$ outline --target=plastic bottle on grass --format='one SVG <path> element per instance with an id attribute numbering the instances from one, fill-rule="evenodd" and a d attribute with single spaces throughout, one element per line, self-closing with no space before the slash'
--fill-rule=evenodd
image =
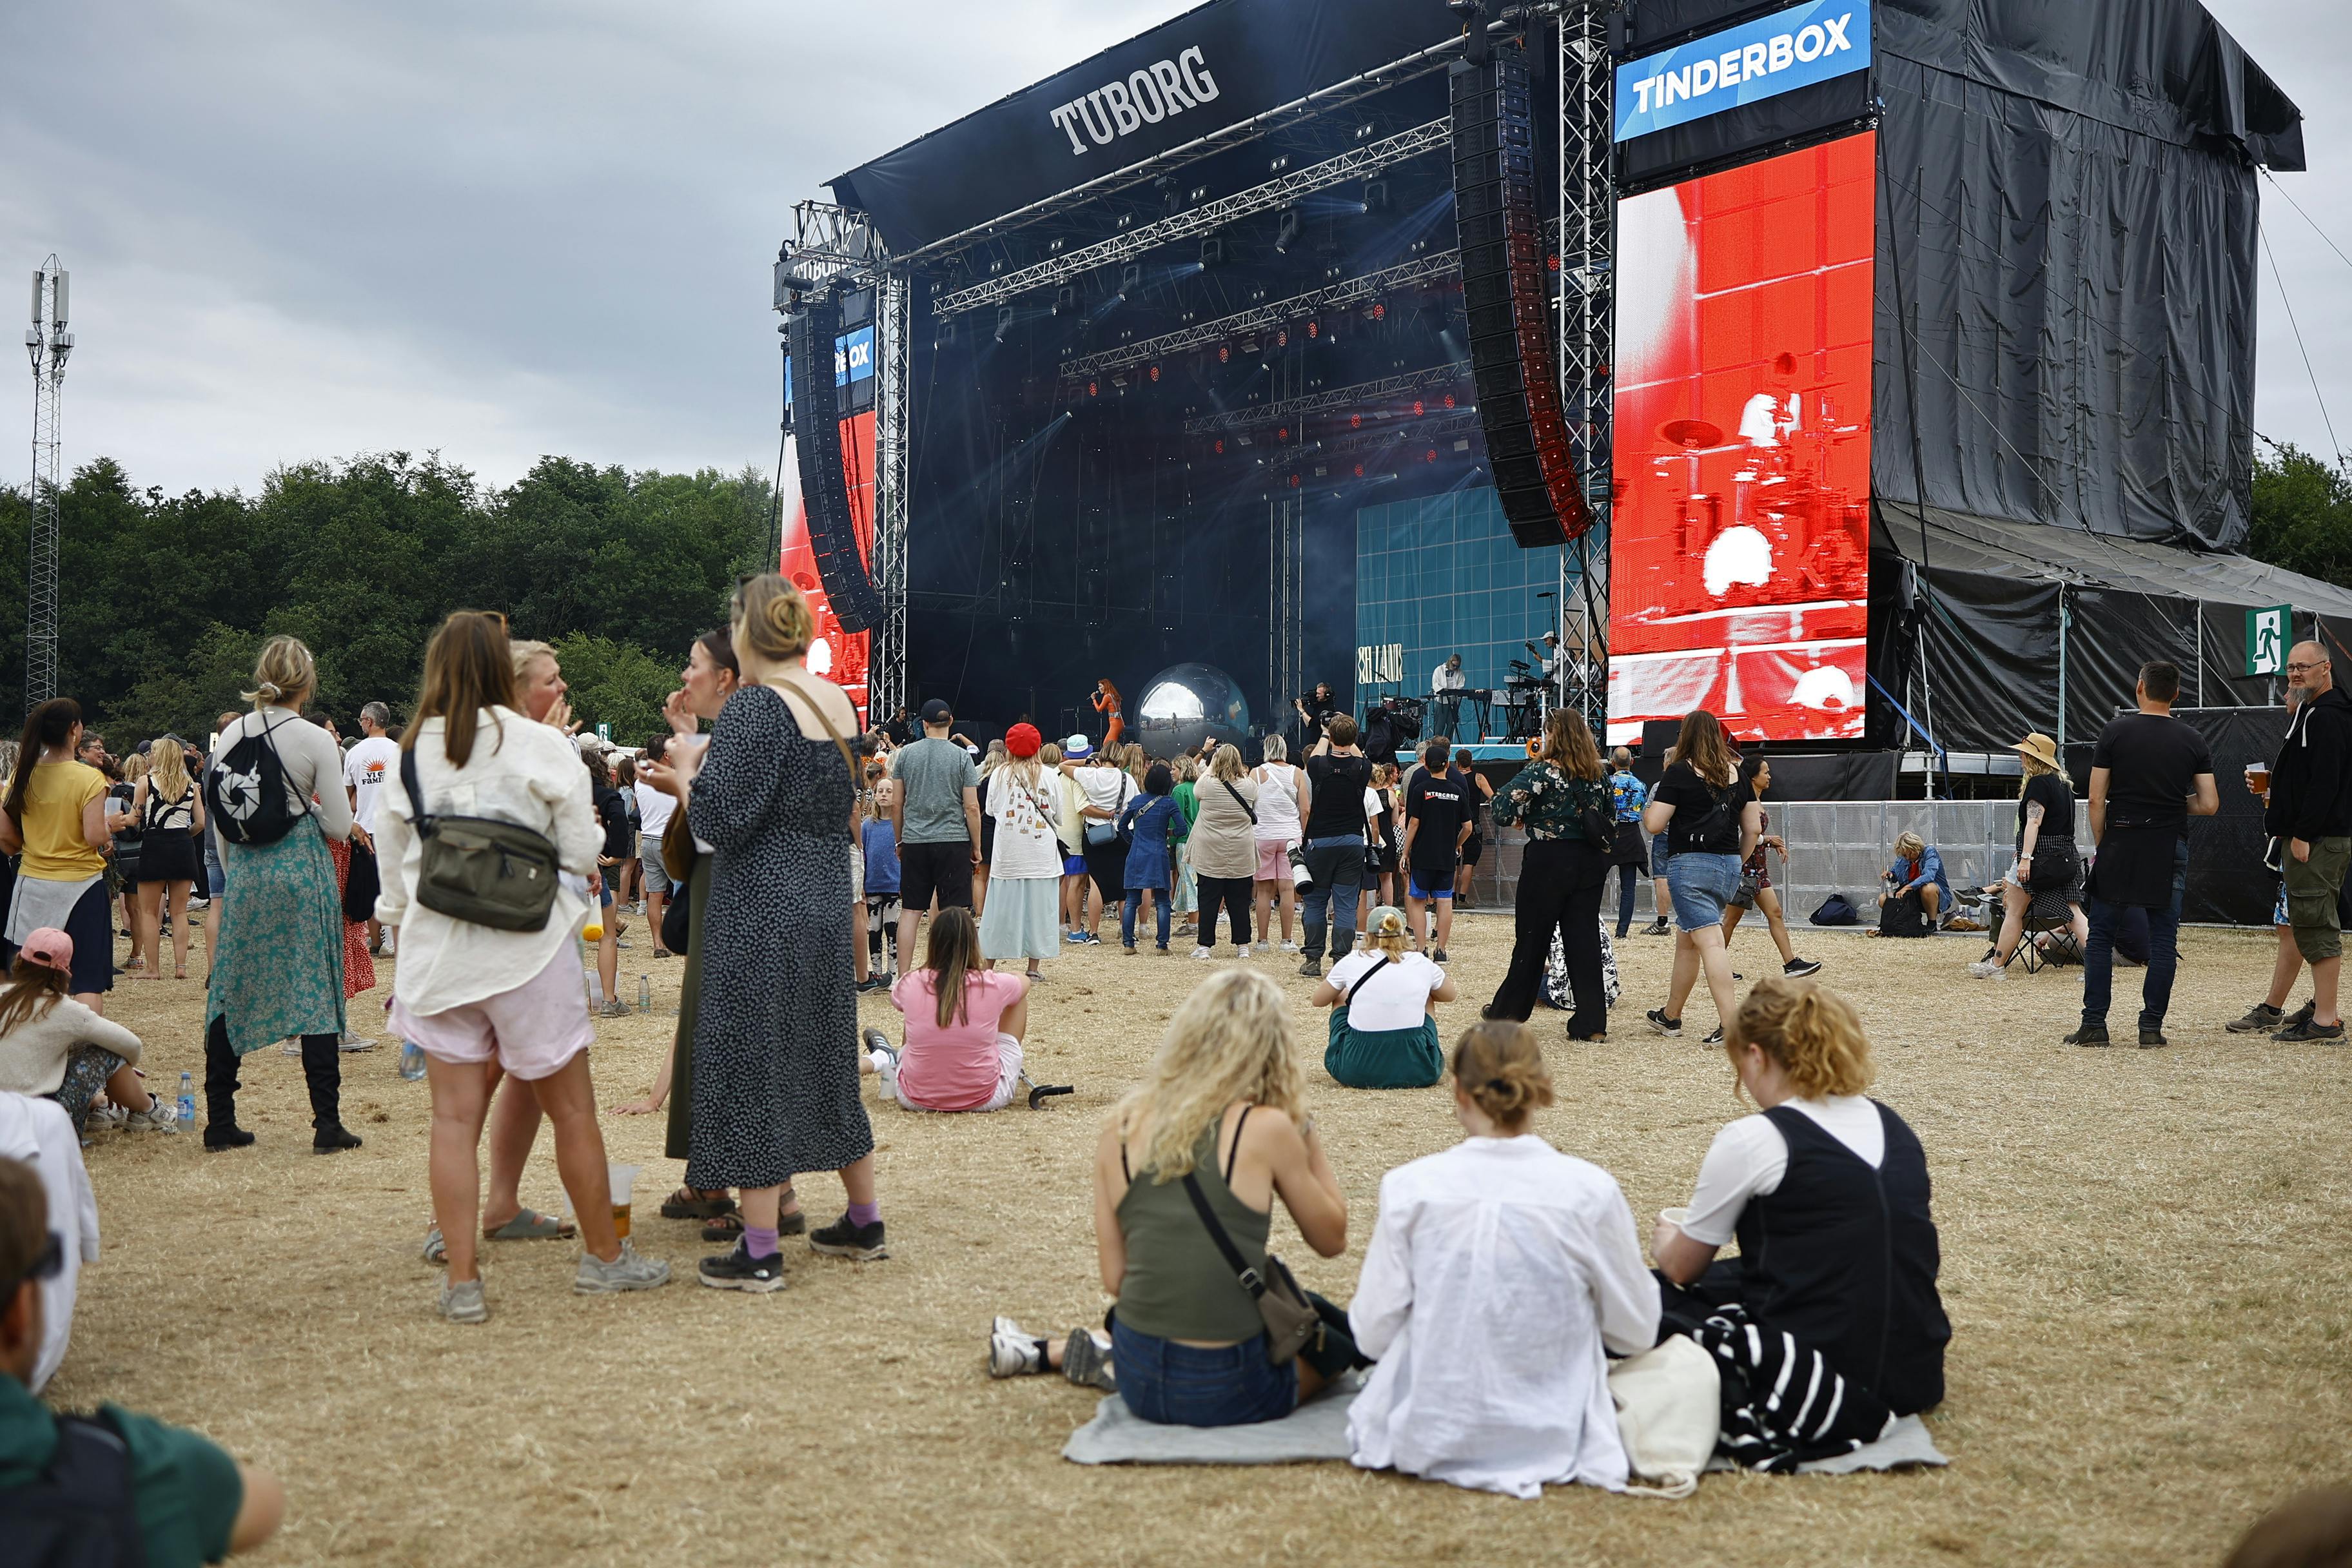
<path id="1" fill-rule="evenodd" d="M 415 1041 L 404 1039 L 398 1064 L 399 1074 L 404 1080 L 416 1081 L 424 1079 L 426 1075 L 425 1055 Z"/>
<path id="2" fill-rule="evenodd" d="M 194 1126 L 195 1112 L 192 1076 L 189 1070 L 184 1069 L 181 1075 L 179 1091 L 176 1109 L 178 1121 L 183 1127 Z"/>
<path id="3" fill-rule="evenodd" d="M 643 1013 L 649 1013 L 652 1009 L 652 998 L 649 975 L 640 973 L 639 1011 Z"/>

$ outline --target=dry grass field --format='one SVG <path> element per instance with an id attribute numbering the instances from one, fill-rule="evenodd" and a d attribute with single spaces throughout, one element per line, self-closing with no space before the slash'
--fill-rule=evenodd
<path id="1" fill-rule="evenodd" d="M 992 1311 L 1056 1331 L 1099 1316 L 1086 1181 L 1097 1118 L 1148 1059 L 1172 1005 L 1204 966 L 1100 949 L 1057 960 L 1031 1015 L 1036 1075 L 1081 1086 L 1076 1098 L 985 1117 L 925 1117 L 874 1107 L 892 1259 L 864 1267 L 793 1250 L 787 1291 L 759 1299 L 698 1288 L 695 1228 L 653 1216 L 678 1168 L 660 1160 L 658 1118 L 606 1118 L 613 1156 L 644 1163 L 635 1240 L 678 1271 L 663 1291 L 610 1300 L 572 1296 L 573 1244 L 499 1244 L 488 1248 L 488 1325 L 443 1325 L 417 1247 L 427 1220 L 425 1087 L 399 1079 L 391 1048 L 346 1058 L 346 1117 L 367 1147 L 330 1160 L 311 1156 L 299 1064 L 270 1049 L 247 1060 L 249 1152 L 205 1155 L 195 1140 L 102 1132 L 88 1153 L 106 1229 L 53 1397 L 72 1406 L 109 1398 L 203 1430 L 286 1479 L 290 1523 L 257 1562 L 353 1564 L 1391 1563 L 2210 1564 L 2262 1510 L 2301 1486 L 2344 1477 L 2352 1411 L 2352 1178 L 2346 1162 L 2352 1053 L 2223 1034 L 2264 984 L 2268 933 L 2189 932 L 2167 1051 L 2061 1047 L 2080 1001 L 2077 973 L 1971 982 L 1972 941 L 1890 943 L 1801 932 L 1873 1030 L 1882 1096 L 1917 1129 L 1931 1159 L 1953 1339 L 1948 1402 L 1928 1418 L 1949 1470 L 1850 1479 L 1717 1477 L 1673 1504 L 1559 1488 L 1533 1504 L 1327 1465 L 1265 1469 L 1084 1469 L 1057 1457 L 1096 1397 L 1056 1379 L 992 1384 L 981 1358 Z M 1627 990 L 1608 1044 L 1570 1047 L 1558 1015 L 1538 1014 L 1561 1099 L 1538 1131 L 1615 1173 L 1640 1217 L 1684 1200 L 1715 1128 L 1738 1112 L 1702 990 L 1683 1042 L 1657 1039 L 1640 1022 L 1663 992 L 1670 943 L 1637 935 L 1619 949 Z M 1278 955 L 1258 960 L 1297 996 L 1297 1035 L 1351 1213 L 1349 1254 L 1317 1261 L 1279 1220 L 1276 1240 L 1311 1287 L 1345 1300 L 1370 1235 L 1381 1173 L 1455 1139 L 1445 1090 L 1356 1094 L 1325 1079 L 1307 986 Z M 655 1012 L 601 1024 L 594 1068 L 605 1106 L 642 1093 L 669 1043 L 679 964 L 653 963 L 638 921 L 623 990 L 653 974 Z M 167 1094 L 200 1058 L 201 984 L 121 983 L 109 1009 L 147 1037 L 150 1084 Z M 1508 921 L 1477 915 L 1458 929 L 1449 1039 L 1491 990 L 1508 954 Z M 551 1210 L 561 1195 L 543 1137 L 524 1197 Z M 801 1184 L 813 1214 L 838 1213 L 839 1186 L 823 1175 Z M 1734 957 L 1756 975 L 1770 952 L 1762 932 L 1742 932 Z M 381 988 L 354 1011 L 380 1037 Z"/>

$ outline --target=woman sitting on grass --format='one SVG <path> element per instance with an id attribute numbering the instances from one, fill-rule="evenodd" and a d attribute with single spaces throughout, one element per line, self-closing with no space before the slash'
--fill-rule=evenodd
<path id="1" fill-rule="evenodd" d="M 1719 1131 L 1703 1162 L 1689 1208 L 1675 1219 L 1662 1215 L 1653 1241 L 1669 1323 L 1689 1331 L 1730 1303 L 1749 1321 L 1821 1354 L 1849 1385 L 1899 1416 L 1933 1407 L 1944 1395 L 1943 1360 L 1951 1331 L 1936 1288 L 1940 1255 L 1926 1159 L 1917 1137 L 1894 1110 L 1863 1095 L 1873 1076 L 1868 1045 L 1852 1005 L 1816 983 L 1769 977 L 1755 985 L 1729 1020 L 1726 1047 L 1740 1089 L 1762 1109 Z M 1717 1248 L 1737 1237 L 1738 1258 L 1715 1262 Z"/>
<path id="2" fill-rule="evenodd" d="M 1331 1007 L 1325 1068 L 1335 1082 L 1356 1089 L 1425 1088 L 1440 1081 L 1445 1068 L 1433 1011 L 1438 1003 L 1454 999 L 1457 988 L 1448 973 L 1423 953 L 1410 951 L 1404 913 L 1390 906 L 1372 910 L 1366 927 L 1366 945 L 1334 964 L 1313 994 L 1312 1005 Z"/>
<path id="3" fill-rule="evenodd" d="M 84 1133 L 91 1105 L 102 1088 L 110 1102 L 128 1113 L 127 1126 L 139 1131 L 174 1131 L 175 1110 L 160 1097 L 147 1094 L 135 1070 L 142 1058 L 142 1041 L 131 1030 L 104 1017 L 69 994 L 74 944 L 61 930 L 44 928 L 29 933 L 13 963 L 5 990 L 0 990 L 0 1089 L 52 1099 L 68 1110 L 78 1134 Z"/>
<path id="4" fill-rule="evenodd" d="M 998 1377 L 1059 1370 L 1073 1382 L 1116 1389 L 1135 1415 L 1150 1422 L 1206 1427 L 1250 1424 L 1281 1417 L 1360 1361 L 1341 1309 L 1314 1297 L 1325 1327 L 1291 1363 L 1272 1363 L 1258 1305 L 1226 1261 L 1193 1202 L 1196 1190 L 1240 1255 L 1263 1272 L 1274 1200 L 1279 1196 L 1306 1243 L 1323 1257 L 1339 1257 L 1346 1246 L 1346 1204 L 1304 1102 L 1304 1082 L 1294 1058 L 1283 992 L 1266 976 L 1237 967 L 1204 980 L 1178 1008 L 1144 1084 L 1123 1100 L 1099 1138 L 1095 1163 L 1095 1222 L 1101 1284 L 1116 1299 L 1109 1347 L 1084 1328 L 1048 1341 L 999 1317 L 991 1334 L 990 1372 Z"/>
<path id="5" fill-rule="evenodd" d="M 893 1049 L 880 1029 L 866 1029 L 861 1071 L 879 1074 L 884 1090 L 908 1110 L 952 1112 L 996 1110 L 1013 1102 L 1023 1070 L 1028 981 L 1023 975 L 983 970 L 978 927 L 968 910 L 949 906 L 934 916 L 926 949 L 927 967 L 903 974 L 891 989 L 891 1001 L 906 1016 L 903 1049 Z"/>
<path id="6" fill-rule="evenodd" d="M 1638 1354 L 1656 1341 L 1659 1288 L 1643 1266 L 1633 1215 L 1615 1180 L 1597 1166 L 1557 1151 L 1531 1130 L 1532 1114 L 1555 1098 L 1536 1036 L 1525 1024 L 1497 1019 L 1472 1026 L 1455 1046 L 1453 1110 L 1467 1136 L 1453 1149 L 1402 1165 L 1382 1178 L 1379 1216 L 1349 1312 L 1360 1349 L 1379 1364 L 1349 1412 L 1353 1463 L 1531 1499 L 1547 1484 L 1582 1483 L 1622 1490 L 1630 1474 L 1607 1382 L 1606 1353 Z"/>

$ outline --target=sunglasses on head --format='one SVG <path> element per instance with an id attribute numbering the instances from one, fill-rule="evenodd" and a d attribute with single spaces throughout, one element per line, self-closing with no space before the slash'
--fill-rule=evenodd
<path id="1" fill-rule="evenodd" d="M 0 1300 L 12 1298 L 18 1288 L 27 1281 L 45 1282 L 57 1277 L 61 1270 L 64 1259 L 64 1244 L 62 1237 L 54 1230 L 47 1233 L 45 1247 L 27 1268 L 0 1287 Z"/>

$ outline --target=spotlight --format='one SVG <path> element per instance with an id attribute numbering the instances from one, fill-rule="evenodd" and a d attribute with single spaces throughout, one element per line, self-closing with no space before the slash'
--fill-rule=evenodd
<path id="1" fill-rule="evenodd" d="M 1118 291 L 1123 297 L 1140 289 L 1142 281 L 1142 269 L 1139 264 L 1129 263 L 1121 268 Z"/>
<path id="2" fill-rule="evenodd" d="M 994 338 L 998 343 L 1003 342 L 1016 320 L 1016 311 L 1013 306 L 999 306 Z"/>
<path id="3" fill-rule="evenodd" d="M 1368 214 L 1384 213 L 1390 210 L 1391 203 L 1390 184 L 1386 180 L 1367 181 L 1363 195 L 1363 210 Z"/>
<path id="4" fill-rule="evenodd" d="M 1052 309 L 1054 315 L 1058 316 L 1075 311 L 1077 304 L 1077 294 L 1074 286 L 1063 285 L 1056 289 Z"/>
<path id="5" fill-rule="evenodd" d="M 1286 255 L 1291 244 L 1297 238 L 1300 228 L 1299 215 L 1296 209 L 1285 209 L 1280 215 L 1275 247 L 1277 254 Z"/>
<path id="6" fill-rule="evenodd" d="M 1204 269 L 1223 266 L 1226 258 L 1224 243 L 1220 237 L 1208 237 L 1202 241 L 1199 257 L 1200 264 Z"/>

